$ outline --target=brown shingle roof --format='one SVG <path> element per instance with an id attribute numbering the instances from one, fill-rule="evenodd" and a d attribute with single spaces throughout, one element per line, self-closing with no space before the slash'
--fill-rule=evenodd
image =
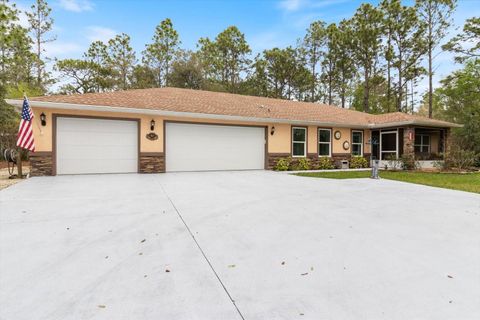
<path id="1" fill-rule="evenodd" d="M 55 95 L 30 98 L 31 105 L 35 106 L 35 102 L 48 102 L 139 109 L 219 115 L 252 118 L 313 122 L 338 124 L 339 125 L 365 126 L 395 122 L 414 121 L 420 119 L 432 125 L 453 126 L 453 124 L 421 117 L 417 117 L 401 113 L 394 113 L 382 115 L 373 115 L 323 104 L 303 102 L 216 92 L 174 88 L 153 88 L 111 92 L 67 95 Z"/>

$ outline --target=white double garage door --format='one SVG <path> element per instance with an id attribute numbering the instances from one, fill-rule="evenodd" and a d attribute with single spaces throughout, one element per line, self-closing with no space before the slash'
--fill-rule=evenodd
<path id="1" fill-rule="evenodd" d="M 260 127 L 165 122 L 165 160 L 167 172 L 225 170 L 245 170 L 264 169 L 265 163 L 265 127 Z M 139 141 L 146 137 L 139 137 L 139 121 L 70 117 L 56 117 L 56 174 L 126 173 L 139 172 Z"/>

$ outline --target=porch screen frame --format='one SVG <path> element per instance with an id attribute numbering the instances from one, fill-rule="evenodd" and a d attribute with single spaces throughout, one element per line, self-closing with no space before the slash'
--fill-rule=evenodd
<path id="1" fill-rule="evenodd" d="M 380 160 L 388 160 L 382 156 L 384 153 L 389 154 L 395 154 L 396 158 L 400 157 L 399 156 L 399 143 L 398 139 L 399 131 L 397 128 L 396 130 L 392 130 L 380 131 L 380 142 L 379 146 L 380 156 Z M 395 134 L 395 150 L 389 150 L 385 151 L 384 152 L 382 143 L 384 134 Z"/>

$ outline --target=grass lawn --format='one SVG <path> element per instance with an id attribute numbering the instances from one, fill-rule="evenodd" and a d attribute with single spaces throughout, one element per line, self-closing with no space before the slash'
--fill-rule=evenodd
<path id="1" fill-rule="evenodd" d="M 413 183 L 431 186 L 458 190 L 477 193 L 480 193 L 480 173 L 469 173 L 465 174 L 449 173 L 414 172 L 402 171 L 379 171 L 379 177 L 386 179 L 395 180 Z M 338 179 L 365 178 L 370 177 L 370 171 L 344 171 L 342 172 L 321 172 L 301 173 L 295 174 L 299 176 Z"/>

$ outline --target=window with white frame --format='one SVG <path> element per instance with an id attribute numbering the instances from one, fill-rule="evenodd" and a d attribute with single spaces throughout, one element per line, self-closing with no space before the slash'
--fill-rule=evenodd
<path id="1" fill-rule="evenodd" d="M 318 155 L 321 157 L 330 157 L 331 155 L 331 129 L 325 129 L 319 128 L 318 131 Z"/>
<path id="2" fill-rule="evenodd" d="M 420 153 L 429 153 L 430 151 L 430 136 L 427 134 L 415 134 L 415 139 L 414 146 L 415 152 Z"/>
<path id="3" fill-rule="evenodd" d="M 305 157 L 306 155 L 306 141 L 307 133 L 306 128 L 300 127 L 292 127 L 292 156 L 295 157 Z"/>
<path id="4" fill-rule="evenodd" d="M 352 155 L 357 156 L 363 156 L 363 131 L 352 131 Z"/>

